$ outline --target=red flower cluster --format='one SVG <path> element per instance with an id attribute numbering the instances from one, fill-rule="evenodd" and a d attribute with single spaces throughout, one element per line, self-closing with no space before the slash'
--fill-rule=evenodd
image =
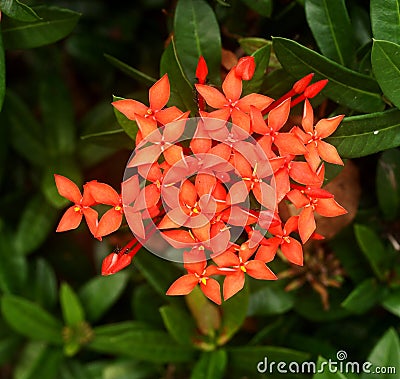
<path id="1" fill-rule="evenodd" d="M 221 304 L 221 292 L 218 277 L 223 277 L 223 299 L 228 299 L 243 288 L 246 274 L 256 279 L 273 280 L 278 278 L 265 264 L 274 259 L 278 248 L 290 263 L 303 265 L 302 245 L 312 238 L 323 238 L 315 233 L 315 212 L 323 216 L 332 217 L 346 213 L 329 192 L 321 188 L 324 180 L 324 161 L 336 164 L 343 164 L 335 148 L 322 140 L 334 132 L 344 117 L 340 116 L 319 120 L 314 127 L 313 111 L 309 100 L 325 86 L 326 80 L 311 84 L 312 74 L 298 81 L 288 93 L 276 101 L 266 96 L 254 93 L 241 97 L 243 80 L 251 80 L 255 69 L 253 57 L 244 57 L 230 70 L 222 84 L 222 92 L 212 86 L 205 84 L 208 71 L 204 59 L 200 58 L 196 72 L 199 113 L 199 117 L 195 118 L 173 106 L 165 109 L 170 96 L 169 76 L 165 75 L 149 90 L 149 106 L 130 99 L 116 101 L 112 105 L 129 119 L 136 120 L 139 130 L 134 154 L 127 167 L 132 173 L 122 184 L 122 198 L 108 185 L 94 181 L 85 184 L 83 197 L 75 184 L 66 178 L 56 175 L 56 183 L 60 194 L 75 203 L 65 212 L 57 231 L 76 228 L 84 216 L 93 235 L 98 239 L 120 228 L 123 212 L 136 238 L 120 251 L 111 253 L 104 261 L 102 273 L 106 275 L 114 273 L 128 265 L 140 246 L 138 240 L 143 244 L 157 228 L 164 240 L 177 249 L 185 249 L 183 260 L 187 274 L 177 279 L 166 292 L 170 295 L 184 295 L 190 293 L 197 284 L 206 296 L 217 304 Z M 301 125 L 285 130 L 291 107 L 304 100 L 304 111 Z M 283 201 L 289 201 L 297 208 L 299 213 L 282 222 L 277 207 Z M 105 204 L 113 206 L 98 220 L 98 214 L 92 207 L 97 204 Z"/>

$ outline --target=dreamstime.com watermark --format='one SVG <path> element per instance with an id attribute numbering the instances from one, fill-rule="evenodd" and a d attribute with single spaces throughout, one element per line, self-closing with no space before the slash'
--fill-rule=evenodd
<path id="1" fill-rule="evenodd" d="M 321 362 L 305 361 L 300 363 L 293 361 L 289 362 L 279 361 L 269 361 L 267 357 L 257 363 L 257 371 L 262 374 L 269 374 L 276 373 L 285 374 L 289 373 L 304 374 L 311 374 L 328 372 L 331 373 L 350 373 L 359 374 L 363 373 L 368 374 L 396 374 L 396 367 L 392 366 L 374 366 L 372 362 L 367 361 L 362 363 L 350 361 L 346 361 L 347 357 L 346 351 L 341 350 L 336 353 L 336 360 L 331 359 Z"/>

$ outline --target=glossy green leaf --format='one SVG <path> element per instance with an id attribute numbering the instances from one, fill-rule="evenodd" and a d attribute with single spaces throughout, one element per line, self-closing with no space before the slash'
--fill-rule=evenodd
<path id="1" fill-rule="evenodd" d="M 5 54 L 3 44 L 2 32 L 0 28 L 0 112 L 1 110 L 3 105 L 6 89 L 6 69 Z"/>
<path id="2" fill-rule="evenodd" d="M 387 267 L 389 263 L 385 261 L 385 257 L 387 256 L 385 247 L 382 242 L 378 234 L 374 230 L 369 227 L 364 225 L 356 224 L 354 227 L 355 235 L 359 246 L 369 262 L 370 266 L 376 275 L 379 279 L 383 279 L 386 274 Z"/>
<path id="3" fill-rule="evenodd" d="M 85 317 L 84 311 L 81 303 L 77 295 L 70 285 L 65 282 L 61 284 L 60 291 L 60 303 L 64 321 L 67 326 L 74 326 L 83 321 L 84 321 Z"/>
<path id="4" fill-rule="evenodd" d="M 370 17 L 369 10 L 365 9 L 361 4 L 350 2 L 352 3 L 347 3 L 349 10 L 351 22 L 353 29 L 352 34 L 353 32 L 354 38 L 360 47 L 361 46 L 371 42 L 372 37 L 371 22 Z"/>
<path id="5" fill-rule="evenodd" d="M 287 73 L 284 69 L 280 68 L 281 69 L 276 69 L 269 73 L 264 77 L 263 86 L 262 84 L 261 92 L 272 98 L 277 99 L 290 90 L 295 82 L 291 76 L 287 74 Z"/>
<path id="6" fill-rule="evenodd" d="M 206 61 L 209 72 L 208 78 L 214 83 L 218 84 L 220 80 L 221 48 L 221 40 L 219 26 L 215 14 L 210 6 L 205 0 L 179 0 L 176 7 L 174 19 L 174 34 L 176 46 L 176 54 L 182 65 L 183 70 L 190 83 L 195 83 L 195 73 L 199 57 L 203 56 Z"/>
<path id="7" fill-rule="evenodd" d="M 380 208 L 386 219 L 391 220 L 395 219 L 400 209 L 400 151 L 396 149 L 391 149 L 382 153 L 379 159 L 377 167 L 376 186 L 378 201 Z"/>
<path id="8" fill-rule="evenodd" d="M 6 22 L 2 23 L 3 31 L 4 45 L 6 49 L 22 49 L 33 48 L 53 43 L 67 36 L 74 28 L 81 14 L 70 10 L 49 6 L 34 7 L 35 12 L 40 16 L 40 20 L 28 23 L 10 19 Z"/>
<path id="9" fill-rule="evenodd" d="M 170 92 L 169 106 L 176 106 L 183 111 L 189 110 L 193 113 L 197 111 L 197 106 L 194 99 L 195 96 L 194 89 L 188 80 L 181 62 L 177 54 L 176 45 L 173 38 L 165 50 L 161 58 L 160 67 L 160 74 L 163 75 L 167 72 L 170 83 Z"/>
<path id="10" fill-rule="evenodd" d="M 152 86 L 157 80 L 146 74 L 134 68 L 114 57 L 108 54 L 104 54 L 105 58 L 115 67 L 128 76 L 129 76 L 138 81 L 148 86 Z"/>
<path id="11" fill-rule="evenodd" d="M 111 276 L 96 277 L 87 282 L 79 291 L 79 297 L 86 313 L 88 322 L 97 322 L 112 306 L 116 302 L 123 292 L 127 284 L 130 275 L 126 272 L 120 272 Z"/>
<path id="12" fill-rule="evenodd" d="M 64 81 L 61 77 L 61 73 L 57 72 L 58 69 L 54 67 L 54 64 L 49 64 L 43 69 L 40 76 L 39 97 L 44 130 L 44 137 L 46 142 L 47 150 L 51 156 L 66 155 L 71 154 L 75 151 L 76 131 L 71 95 L 68 90 Z M 60 61 L 59 57 L 51 54 L 51 58 L 58 62 Z"/>
<path id="13" fill-rule="evenodd" d="M 396 375 L 398 368 L 398 364 L 400 361 L 400 344 L 397 332 L 391 327 L 382 337 L 375 346 L 368 357 L 367 361 L 372 363 L 372 367 L 370 367 L 370 373 L 364 373 L 361 375 L 361 379 L 393 379 Z M 385 368 L 385 370 L 379 370 L 374 370 L 375 367 Z"/>
<path id="14" fill-rule="evenodd" d="M 187 295 L 185 297 L 186 302 L 191 312 L 192 316 L 195 320 L 198 328 L 201 334 L 208 336 L 212 338 L 215 336 L 216 330 L 218 330 L 221 324 L 221 317 L 219 307 L 208 299 L 202 292 L 200 288 L 197 286 Z"/>
<path id="15" fill-rule="evenodd" d="M 40 166 L 44 166 L 49 162 L 47 155 L 45 145 L 43 139 L 43 130 L 41 126 L 33 116 L 28 108 L 18 96 L 11 92 L 7 91 L 3 112 L 5 113 L 6 119 L 11 132 L 11 141 L 14 148 L 21 156 L 25 158 L 34 165 Z"/>
<path id="16" fill-rule="evenodd" d="M 256 51 L 252 55 L 254 58 L 256 64 L 256 68 L 253 76 L 250 81 L 243 81 L 243 95 L 251 93 L 258 93 L 262 86 L 267 68 L 268 68 L 269 61 L 271 49 L 271 44 L 269 43 Z"/>
<path id="17" fill-rule="evenodd" d="M 335 365 L 336 371 L 329 369 L 328 361 L 322 357 L 318 357 L 318 359 L 316 365 L 317 370 L 313 376 L 312 379 L 347 379 L 347 378 L 344 374 L 337 370 L 337 368 Z"/>
<path id="18" fill-rule="evenodd" d="M 218 338 L 218 344 L 223 345 L 233 337 L 233 336 L 240 328 L 242 326 L 247 314 L 247 310 L 249 299 L 249 286 L 245 284 L 244 288 L 234 296 L 227 300 L 223 302 L 221 306 L 222 312 L 222 320 L 219 337 Z"/>
<path id="19" fill-rule="evenodd" d="M 54 229 L 57 216 L 56 210 L 49 204 L 45 200 L 42 195 L 38 194 L 29 201 L 22 214 L 17 230 L 14 242 L 14 245 L 17 251 L 22 254 L 28 254 L 32 252 L 40 246 Z"/>
<path id="20" fill-rule="evenodd" d="M 354 49 L 353 32 L 344 0 L 328 1 L 330 0 L 305 0 L 305 11 L 308 24 L 319 47 L 323 55 L 339 63 L 344 66 L 351 67 L 354 61 Z"/>
<path id="21" fill-rule="evenodd" d="M 210 352 L 203 352 L 199 359 L 194 366 L 191 374 L 190 379 L 220 379 L 224 378 L 225 373 L 227 364 L 227 355 L 226 351 L 222 349 L 220 349 Z"/>
<path id="22" fill-rule="evenodd" d="M 177 343 L 184 345 L 193 345 L 194 340 L 196 333 L 196 325 L 193 319 L 189 313 L 182 307 L 178 307 L 177 305 L 165 305 L 160 308 L 160 312 L 164 322 L 166 328 L 170 335 L 174 338 Z"/>
<path id="23" fill-rule="evenodd" d="M 114 109 L 114 113 L 118 123 L 123 129 L 128 136 L 133 140 L 135 140 L 138 131 L 138 127 L 136 122 L 137 121 L 128 119 L 127 117 L 115 108 Z M 121 100 L 122 98 L 114 96 L 113 97 L 113 101 Z"/>
<path id="24" fill-rule="evenodd" d="M 400 317 L 400 289 L 396 289 L 385 297 L 382 302 L 382 306 L 388 311 L 394 314 L 399 317 Z"/>
<path id="25" fill-rule="evenodd" d="M 395 109 L 383 112 L 380 112 L 357 116 L 346 117 L 334 134 L 325 140 L 335 146 L 340 154 L 343 158 L 355 158 L 373 154 L 377 152 L 395 147 L 400 146 L 400 111 Z"/>
<path id="26" fill-rule="evenodd" d="M 247 38 L 242 38 L 238 39 L 238 41 L 241 47 L 245 52 L 246 54 L 250 55 L 252 54 L 266 45 L 271 43 L 271 42 L 263 38 L 255 37 L 245 37 Z"/>
<path id="27" fill-rule="evenodd" d="M 279 37 L 273 38 L 273 48 L 280 62 L 286 71 L 295 77 L 299 79 L 312 72 L 316 73 L 313 80 L 328 79 L 329 83 L 322 92 L 326 96 L 330 98 L 339 104 L 361 112 L 374 112 L 383 110 L 384 106 L 379 87 L 375 80 L 368 76 L 359 73 L 344 67 L 337 63 L 291 40 Z"/>
<path id="28" fill-rule="evenodd" d="M 190 361 L 193 357 L 194 351 L 186 346 L 177 344 L 168 334 L 163 331 L 153 329 L 149 327 L 131 323 L 132 327 L 124 327 L 123 331 L 115 327 L 97 328 L 94 329 L 94 338 L 87 346 L 89 349 L 104 353 L 114 354 L 118 354 L 131 357 L 142 360 L 161 363 L 184 362 Z"/>
<path id="29" fill-rule="evenodd" d="M 283 288 L 268 284 L 263 287 L 251 292 L 249 300 L 248 311 L 248 316 L 252 316 L 273 315 L 281 314 L 286 312 L 292 308 L 294 304 L 294 293 L 285 291 Z"/>
<path id="30" fill-rule="evenodd" d="M 144 283 L 136 287 L 132 295 L 132 299 L 131 303 L 134 316 L 135 320 L 145 322 L 150 325 L 154 326 L 158 328 L 163 328 L 164 324 L 160 313 L 159 308 L 165 304 L 164 300 L 148 283 Z M 152 301 L 148 301 L 151 297 Z"/>
<path id="31" fill-rule="evenodd" d="M 62 351 L 49 346 L 41 342 L 29 342 L 21 353 L 19 359 L 18 363 L 15 369 L 15 379 L 35 379 L 39 378 L 44 379 L 53 379 L 57 376 L 61 362 L 63 358 Z"/>
<path id="32" fill-rule="evenodd" d="M 273 6 L 273 1 L 271 0 L 242 0 L 242 2 L 246 4 L 249 7 L 262 16 L 267 17 L 271 17 Z"/>
<path id="33" fill-rule="evenodd" d="M 33 9 L 17 0 L 0 0 L 0 10 L 6 15 L 11 18 L 21 21 L 27 22 L 32 21 L 39 20 L 40 18 Z"/>
<path id="34" fill-rule="evenodd" d="M 353 313 L 359 314 L 363 314 L 380 301 L 383 295 L 384 289 L 374 278 L 370 278 L 358 284 L 342 303 L 342 306 Z"/>
<path id="35" fill-rule="evenodd" d="M 45 308 L 50 309 L 54 307 L 58 298 L 57 278 L 55 273 L 53 269 L 47 261 L 42 258 L 38 258 L 31 267 L 30 284 L 28 292 L 30 296 L 29 297 L 38 304 Z"/>
<path id="36" fill-rule="evenodd" d="M 389 41 L 400 44 L 400 0 L 370 0 L 370 12 L 372 29 L 374 38 L 377 39 Z"/>
<path id="37" fill-rule="evenodd" d="M 285 368 L 289 374 L 288 365 L 291 362 L 296 362 L 300 364 L 309 358 L 309 354 L 302 352 L 282 347 L 272 346 L 241 346 L 227 349 L 229 364 L 233 372 L 239 372 L 248 374 L 250 372 L 256 375 L 259 374 L 267 375 L 274 374 L 270 377 L 276 377 L 278 373 L 276 365 L 272 367 L 270 366 L 270 362 L 284 362 L 285 367 L 282 367 L 283 371 Z"/>
<path id="38" fill-rule="evenodd" d="M 5 295 L 1 300 L 1 307 L 3 315 L 8 324 L 17 332 L 29 338 L 58 344 L 63 344 L 61 332 L 62 326 L 60 322 L 50 314 L 38 305 L 21 297 L 19 297 L 12 295 Z"/>
<path id="39" fill-rule="evenodd" d="M 373 72 L 385 96 L 396 106 L 400 109 L 400 89 L 398 85 L 400 78 L 400 45 L 392 42 L 378 40 L 374 40 L 371 57 Z"/>
<path id="40" fill-rule="evenodd" d="M 28 269 L 28 265 L 24 256 L 17 251 L 14 251 L 12 241 L 12 236 L 5 231 L 0 231 L 0 286 L 1 290 L 5 293 L 19 293 L 26 282 Z"/>

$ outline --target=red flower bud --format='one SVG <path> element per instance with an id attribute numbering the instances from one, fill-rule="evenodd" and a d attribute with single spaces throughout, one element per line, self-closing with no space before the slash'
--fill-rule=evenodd
<path id="1" fill-rule="evenodd" d="M 250 80 L 253 76 L 255 69 L 255 62 L 254 57 L 251 56 L 241 57 L 235 69 L 235 74 L 243 80 Z"/>
<path id="2" fill-rule="evenodd" d="M 328 82 L 328 81 L 329 80 L 325 79 L 312 84 L 305 89 L 304 94 L 305 98 L 312 98 L 316 96 L 319 92 L 321 92 Z"/>
<path id="3" fill-rule="evenodd" d="M 208 74 L 208 70 L 207 65 L 203 57 L 204 56 L 200 56 L 196 70 L 196 74 L 195 74 L 199 84 L 203 84 L 206 82 L 206 78 Z"/>
<path id="4" fill-rule="evenodd" d="M 292 87 L 296 94 L 300 94 L 304 92 L 304 91 L 310 83 L 314 75 L 314 73 L 311 73 L 296 82 Z"/>

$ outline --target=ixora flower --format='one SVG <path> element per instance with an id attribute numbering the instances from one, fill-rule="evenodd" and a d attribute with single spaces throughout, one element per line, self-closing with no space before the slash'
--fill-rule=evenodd
<path id="1" fill-rule="evenodd" d="M 83 185 L 83 194 L 71 180 L 60 175 L 54 175 L 59 194 L 73 203 L 63 215 L 57 228 L 59 232 L 74 229 L 85 219 L 93 236 L 99 239 L 118 230 L 126 221 L 134 236 L 122 249 L 116 249 L 103 260 L 102 275 L 111 275 L 128 266 L 136 254 L 142 247 L 165 258 L 183 263 L 186 273 L 176 279 L 166 291 L 168 295 L 187 295 L 198 285 L 206 297 L 217 304 L 232 297 L 243 288 L 247 276 L 262 280 L 277 280 L 276 276 L 267 265 L 279 255 L 286 263 L 303 266 L 303 244 L 309 240 L 323 237 L 315 233 L 316 226 L 314 212 L 330 218 L 347 213 L 323 187 L 325 173 L 324 162 L 344 165 L 335 148 L 322 140 L 334 132 L 345 116 L 341 115 L 314 122 L 314 113 L 309 99 L 318 94 L 326 84 L 327 80 L 311 83 L 314 74 L 309 74 L 295 83 L 290 91 L 276 100 L 262 94 L 252 93 L 242 97 L 243 80 L 251 80 L 255 71 L 254 57 L 242 57 L 228 73 L 222 84 L 222 91 L 207 82 L 208 69 L 204 58 L 200 57 L 196 72 L 196 83 L 198 113 L 194 115 L 175 106 L 165 107 L 170 98 L 170 84 L 167 73 L 149 89 L 149 106 L 130 98 L 118 100 L 111 104 L 129 119 L 137 121 L 138 131 L 135 149 L 125 171 L 121 195 L 107 184 L 91 181 Z M 304 101 L 301 125 L 287 126 L 291 109 Z M 286 219 L 280 213 L 280 202 L 290 202 L 297 210 L 297 214 Z M 110 207 L 100 217 L 95 207 L 100 204 Z M 167 253 L 172 251 L 175 258 L 170 259 Z"/>

